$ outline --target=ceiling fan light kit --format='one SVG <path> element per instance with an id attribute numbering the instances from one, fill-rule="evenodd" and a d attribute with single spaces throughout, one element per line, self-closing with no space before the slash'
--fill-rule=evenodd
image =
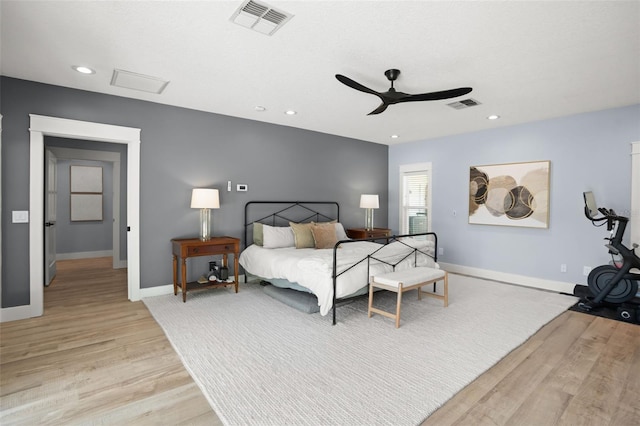
<path id="1" fill-rule="evenodd" d="M 388 69 L 384 74 L 391 83 L 390 89 L 386 92 L 377 92 L 343 75 L 339 74 L 335 75 L 336 79 L 347 86 L 359 91 L 375 95 L 381 99 L 382 104 L 368 114 L 369 115 L 379 114 L 386 110 L 389 105 L 406 102 L 425 101 L 442 100 L 462 96 L 472 91 L 472 87 L 464 87 L 442 91 L 419 94 L 409 94 L 397 91 L 394 87 L 394 82 L 401 73 L 399 69 Z"/>

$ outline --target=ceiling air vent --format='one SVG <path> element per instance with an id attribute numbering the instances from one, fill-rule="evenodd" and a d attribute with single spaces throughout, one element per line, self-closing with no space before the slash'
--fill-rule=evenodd
<path id="1" fill-rule="evenodd" d="M 462 109 L 475 106 L 482 104 L 481 103 L 471 98 L 470 98 L 454 102 L 447 104 L 449 106 L 455 109 Z"/>
<path id="2" fill-rule="evenodd" d="M 279 29 L 289 20 L 294 16 L 280 10 L 275 9 L 268 5 L 254 0 L 247 0 L 237 9 L 230 19 L 234 23 L 267 35 L 273 35 Z"/>
<path id="3" fill-rule="evenodd" d="M 118 69 L 114 69 L 111 81 L 111 85 L 114 86 L 157 94 L 161 94 L 169 83 L 168 81 L 155 77 Z"/>

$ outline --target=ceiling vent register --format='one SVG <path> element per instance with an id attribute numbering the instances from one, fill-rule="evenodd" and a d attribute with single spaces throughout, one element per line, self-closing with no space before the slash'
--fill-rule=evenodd
<path id="1" fill-rule="evenodd" d="M 161 94 L 169 83 L 170 82 L 160 78 L 136 73 L 118 69 L 114 69 L 110 85 L 123 88 L 137 90 L 157 94 Z"/>
<path id="2" fill-rule="evenodd" d="M 263 3 L 253 0 L 248 0 L 243 2 L 233 15 L 230 20 L 235 23 L 242 26 L 267 35 L 272 35 L 294 16 Z"/>
<path id="3" fill-rule="evenodd" d="M 474 99 L 470 98 L 446 104 L 449 106 L 453 108 L 458 110 L 480 105 L 481 103 Z"/>

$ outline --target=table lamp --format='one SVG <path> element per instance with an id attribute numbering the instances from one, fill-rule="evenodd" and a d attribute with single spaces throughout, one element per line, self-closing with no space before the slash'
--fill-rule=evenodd
<path id="1" fill-rule="evenodd" d="M 194 188 L 192 192 L 191 204 L 191 208 L 200 208 L 200 222 L 199 237 L 203 242 L 211 239 L 212 224 L 211 219 L 210 209 L 218 208 L 220 207 L 219 200 L 219 192 L 217 189 L 199 188 Z"/>
<path id="2" fill-rule="evenodd" d="M 365 230 L 372 230 L 374 226 L 373 225 L 374 220 L 373 210 L 379 208 L 379 198 L 377 194 L 362 194 L 360 200 L 360 208 L 366 208 L 365 225 Z"/>

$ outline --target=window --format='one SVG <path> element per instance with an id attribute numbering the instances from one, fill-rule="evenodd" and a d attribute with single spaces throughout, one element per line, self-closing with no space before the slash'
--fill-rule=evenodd
<path id="1" fill-rule="evenodd" d="M 430 162 L 425 164 L 405 165 L 400 167 L 400 199 L 401 203 L 400 210 L 400 225 L 401 233 L 406 234 L 411 234 L 427 232 L 431 229 L 429 216 L 431 195 L 430 194 L 431 166 Z"/>

